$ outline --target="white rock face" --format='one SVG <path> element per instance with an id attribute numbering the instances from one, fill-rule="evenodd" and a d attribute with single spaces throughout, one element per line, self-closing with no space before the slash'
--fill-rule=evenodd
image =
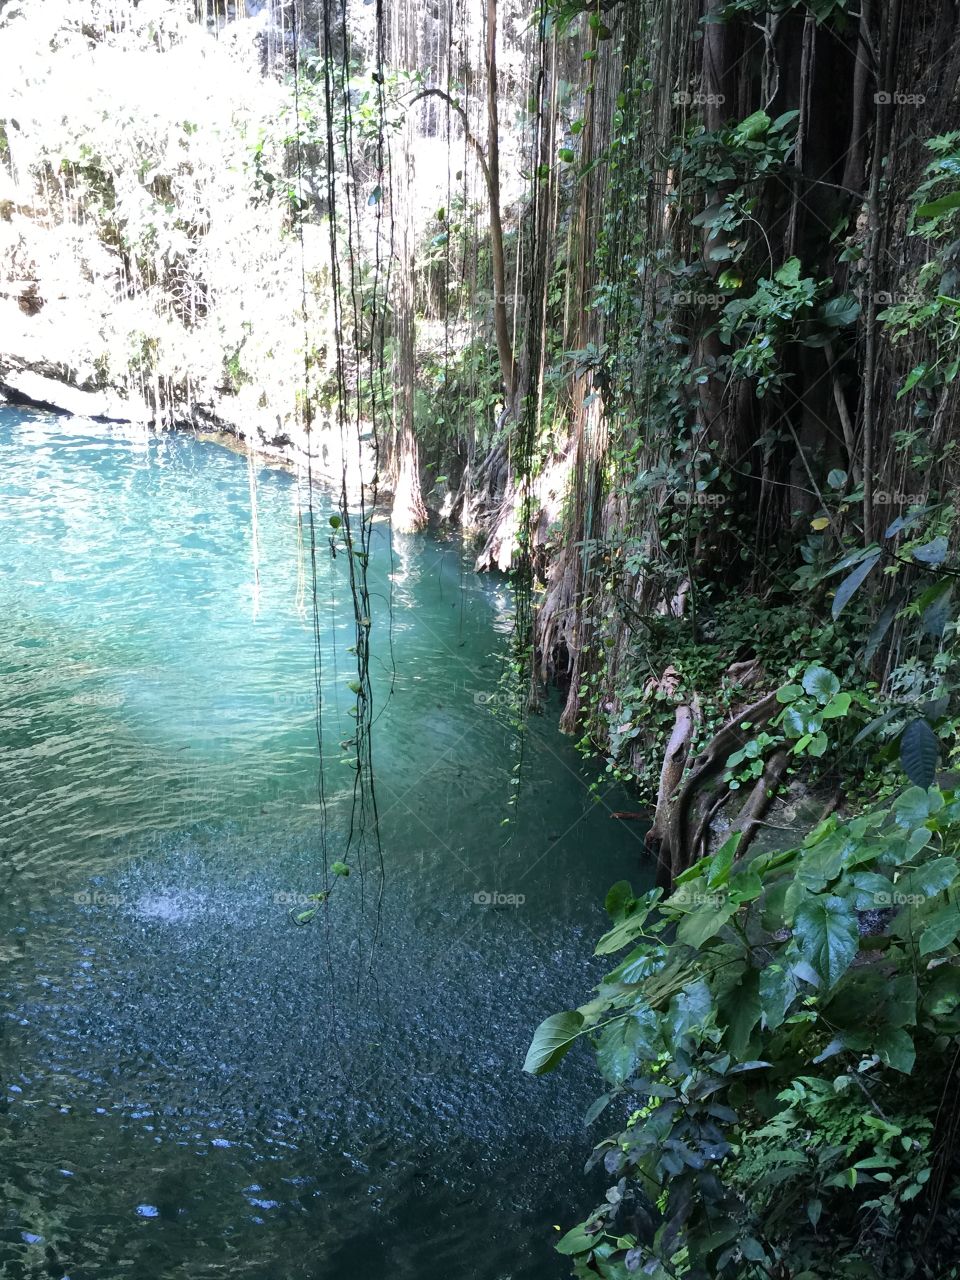
<path id="1" fill-rule="evenodd" d="M 118 422 L 149 422 L 151 417 L 145 402 L 136 398 L 123 399 L 115 393 L 85 391 L 31 371 L 23 370 L 0 374 L 0 388 L 7 399 L 93 419 Z"/>

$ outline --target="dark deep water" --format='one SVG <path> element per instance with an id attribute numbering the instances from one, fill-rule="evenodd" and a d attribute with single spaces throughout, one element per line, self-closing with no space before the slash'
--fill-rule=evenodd
<path id="1" fill-rule="evenodd" d="M 518 821 L 502 826 L 516 744 L 495 699 L 511 600 L 500 582 L 475 576 L 457 544 L 425 536 L 393 540 L 379 524 L 371 568 L 378 719 L 374 744 L 385 870 L 381 938 L 371 945 L 376 872 L 347 881 L 323 920 L 301 929 L 290 922 L 290 906 L 319 887 L 320 850 L 311 617 L 298 603 L 297 480 L 283 472 L 258 469 L 260 597 L 255 601 L 247 461 L 192 438 L 155 438 L 0 407 L 0 1147 L 0 1277 L 90 1280 L 232 1277 L 385 1280 L 531 1280 L 567 1274 L 549 1244 L 590 1202 L 595 1189 L 581 1174 L 592 1140 L 580 1117 L 600 1088 L 585 1052 L 573 1053 L 557 1076 L 533 1081 L 519 1069 L 532 1029 L 545 1014 L 581 1002 L 600 971 L 590 955 L 606 887 L 621 877 L 640 880 L 637 832 L 608 818 L 620 795 L 595 805 L 586 788 L 594 774 L 556 730 L 556 706 L 532 724 Z M 352 623 L 343 557 L 320 556 L 328 862 L 338 857 L 349 812 L 349 773 L 340 742 L 351 736 Z M 489 891 L 523 897 L 523 904 L 491 909 L 474 898 Z M 392 593 L 395 680 L 393 697 L 387 608 Z"/>

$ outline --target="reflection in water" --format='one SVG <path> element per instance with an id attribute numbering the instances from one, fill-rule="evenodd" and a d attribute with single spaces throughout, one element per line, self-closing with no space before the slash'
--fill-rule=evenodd
<path id="1" fill-rule="evenodd" d="M 3 998 L 0 1277 L 189 1277 L 542 1278 L 566 1273 L 549 1242 L 587 1194 L 575 1175 L 591 1147 L 580 1118 L 596 1089 L 587 1055 L 572 1055 L 560 1078 L 534 1082 L 519 1070 L 531 1029 L 543 1016 L 580 998 L 597 973 L 589 948 L 601 925 L 597 904 L 613 879 L 637 875 L 639 843 L 607 814 L 624 800 L 590 801 L 587 773 L 548 715 L 532 724 L 520 813 L 503 827 L 515 742 L 497 714 L 498 648 L 511 623 L 503 584 L 475 576 L 458 545 L 425 535 L 393 541 L 378 521 L 372 556 L 376 772 L 386 872 L 379 943 L 370 946 L 377 873 L 339 883 L 334 904 L 306 928 L 293 922 L 319 886 L 322 861 L 335 859 L 349 819 L 353 624 L 343 558 L 320 557 L 327 841 L 319 843 L 312 628 L 302 607 L 296 479 L 264 468 L 256 472 L 257 526 L 251 531 L 251 479 L 244 459 L 189 437 L 155 439 L 0 408 L 0 853 Z"/>

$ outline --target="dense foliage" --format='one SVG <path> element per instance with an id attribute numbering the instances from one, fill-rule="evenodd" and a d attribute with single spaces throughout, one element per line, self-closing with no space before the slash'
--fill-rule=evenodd
<path id="1" fill-rule="evenodd" d="M 549 1017 L 538 1029 L 525 1064 L 533 1072 L 549 1071 L 580 1038 L 592 1042 L 607 1088 L 586 1119 L 618 1114 L 620 1129 L 598 1143 L 590 1164 L 600 1164 L 613 1181 L 602 1204 L 558 1243 L 580 1276 L 798 1277 L 955 1276 L 960 1234 L 960 1203 L 953 1177 L 960 1000 L 960 863 L 957 856 L 960 804 L 954 793 L 911 787 L 889 804 L 847 821 L 826 819 L 797 848 L 737 858 L 737 834 L 683 875 L 666 900 L 657 889 L 636 898 L 627 883 L 616 884 L 606 899 L 613 926 L 596 945 L 599 956 L 628 951 L 585 1006 Z"/>

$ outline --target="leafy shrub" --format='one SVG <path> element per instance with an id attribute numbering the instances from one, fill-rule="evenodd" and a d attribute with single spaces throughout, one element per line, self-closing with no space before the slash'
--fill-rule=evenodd
<path id="1" fill-rule="evenodd" d="M 599 956 L 629 950 L 585 1006 L 549 1017 L 537 1030 L 524 1066 L 534 1074 L 551 1070 L 580 1038 L 591 1042 L 608 1089 L 587 1114 L 591 1122 L 609 1108 L 620 1113 L 620 1130 L 599 1142 L 591 1160 L 614 1179 L 602 1205 L 558 1242 L 579 1277 L 788 1277 L 819 1280 L 875 1275 L 952 1277 L 960 1228 L 953 1148 L 955 1073 L 960 1041 L 960 860 L 960 793 L 911 787 L 891 804 L 844 823 L 832 815 L 796 848 L 737 860 L 737 835 L 682 876 L 665 902 L 657 889 L 636 898 L 627 883 L 616 884 L 606 899 L 613 925 L 596 946 Z"/>

